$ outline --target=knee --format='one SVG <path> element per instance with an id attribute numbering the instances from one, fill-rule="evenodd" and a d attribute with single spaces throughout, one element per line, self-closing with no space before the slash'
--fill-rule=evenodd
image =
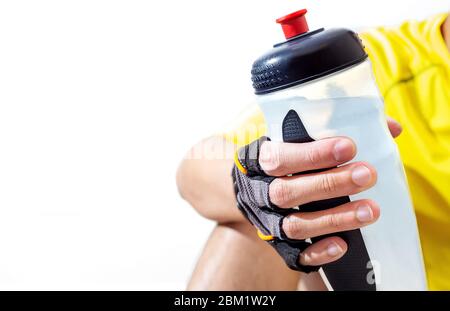
<path id="1" fill-rule="evenodd" d="M 250 243 L 252 244 L 256 242 L 258 243 L 264 244 L 262 240 L 259 239 L 256 233 L 256 229 L 248 221 L 244 220 L 240 222 L 221 223 L 217 225 L 212 236 L 216 237 L 222 241 L 222 243 L 230 243 L 230 245 L 238 245 L 242 246 L 242 244 Z"/>

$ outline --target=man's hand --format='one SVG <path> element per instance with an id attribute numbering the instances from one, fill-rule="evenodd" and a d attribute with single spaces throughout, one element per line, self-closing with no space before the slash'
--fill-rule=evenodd
<path id="1" fill-rule="evenodd" d="M 233 173 L 239 208 L 258 229 L 262 238 L 268 240 L 280 253 L 290 267 L 297 270 L 310 271 L 316 270 L 312 266 L 318 266 L 335 261 L 343 256 L 347 250 L 347 242 L 336 236 L 327 237 L 311 245 L 303 241 L 306 239 L 338 232 L 356 229 L 372 224 L 379 218 L 380 211 L 375 201 L 367 199 L 349 202 L 330 209 L 314 212 L 302 212 L 301 205 L 318 201 L 357 194 L 370 188 L 376 183 L 377 173 L 370 164 L 363 162 L 347 163 L 356 156 L 356 146 L 351 139 L 344 137 L 336 137 L 302 144 L 286 143 L 259 140 L 240 150 Z M 389 118 L 388 123 L 391 134 L 395 137 L 401 133 L 401 126 L 395 121 Z M 315 173 L 295 174 L 332 168 L 332 169 Z M 300 205 L 298 212 L 291 210 Z M 298 255 L 298 249 L 304 250 Z"/>

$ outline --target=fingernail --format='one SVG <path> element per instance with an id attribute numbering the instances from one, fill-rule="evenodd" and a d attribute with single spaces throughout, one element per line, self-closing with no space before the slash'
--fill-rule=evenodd
<path id="1" fill-rule="evenodd" d="M 352 149 L 353 151 L 353 146 L 351 142 L 350 141 L 345 139 L 341 139 L 334 145 L 333 154 L 336 161 L 339 162 L 347 160 L 351 155 Z"/>
<path id="2" fill-rule="evenodd" d="M 371 171 L 365 166 L 360 165 L 353 169 L 351 177 L 353 181 L 353 182 L 359 186 L 365 186 L 369 184 L 372 178 L 371 175 Z"/>
<path id="3" fill-rule="evenodd" d="M 402 125 L 396 120 L 390 117 L 387 117 L 387 120 L 393 124 L 400 130 L 402 130 Z"/>
<path id="4" fill-rule="evenodd" d="M 335 257 L 342 253 L 342 250 L 339 245 L 333 242 L 327 248 L 327 254 L 331 257 Z"/>
<path id="5" fill-rule="evenodd" d="M 363 205 L 358 207 L 356 213 L 356 217 L 359 221 L 364 222 L 370 222 L 373 218 L 373 213 L 371 208 L 367 205 Z"/>

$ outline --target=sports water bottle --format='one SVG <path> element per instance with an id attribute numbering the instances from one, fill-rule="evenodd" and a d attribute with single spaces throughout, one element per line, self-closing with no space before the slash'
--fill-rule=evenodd
<path id="1" fill-rule="evenodd" d="M 348 252 L 336 262 L 324 265 L 320 272 L 326 284 L 334 290 L 426 290 L 426 280 L 421 249 L 415 216 L 404 171 L 396 145 L 387 127 L 382 98 L 373 78 L 371 64 L 357 34 L 347 29 L 320 29 L 309 31 L 305 16 L 306 10 L 301 10 L 278 19 L 287 40 L 278 44 L 254 62 L 252 70 L 252 80 L 258 103 L 263 112 L 271 140 L 295 143 L 302 143 L 334 136 L 348 136 L 358 145 L 355 161 L 365 161 L 377 168 L 378 180 L 375 186 L 359 194 L 329 200 L 314 202 L 299 207 L 300 211 L 306 212 L 327 209 L 358 199 L 371 199 L 379 204 L 381 211 L 380 219 L 372 225 L 360 229 L 334 234 L 344 239 L 348 245 Z M 310 239 L 315 242 L 326 237 L 322 236 Z"/>

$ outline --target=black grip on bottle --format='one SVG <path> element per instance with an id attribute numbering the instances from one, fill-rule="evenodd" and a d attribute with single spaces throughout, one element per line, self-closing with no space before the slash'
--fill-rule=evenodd
<path id="1" fill-rule="evenodd" d="M 313 243 L 331 236 L 337 236 L 343 239 L 348 244 L 348 249 L 345 255 L 337 261 L 322 266 L 324 272 L 333 290 L 340 291 L 355 290 L 376 291 L 376 286 L 375 277 L 370 259 L 360 229 L 336 233 L 313 238 L 311 239 Z M 315 141 L 309 135 L 300 118 L 296 111 L 290 110 L 284 118 L 282 127 L 283 141 L 291 143 L 303 143 Z M 301 212 L 310 212 L 319 211 L 332 208 L 350 202 L 350 198 L 347 196 L 312 202 L 298 207 Z M 325 171 L 329 169 L 317 170 L 315 172 Z M 311 173 L 311 171 L 305 172 L 299 174 Z"/>

